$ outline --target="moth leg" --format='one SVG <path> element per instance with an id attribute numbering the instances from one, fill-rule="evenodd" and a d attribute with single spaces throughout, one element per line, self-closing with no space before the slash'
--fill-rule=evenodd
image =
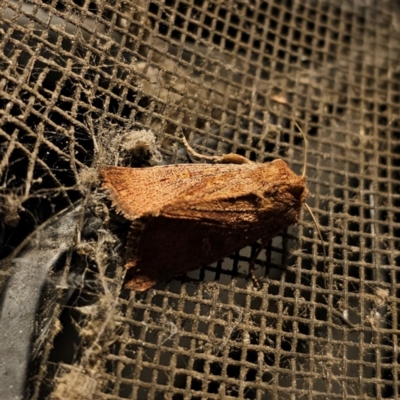
<path id="1" fill-rule="evenodd" d="M 257 290 L 261 290 L 261 284 L 260 282 L 255 275 L 254 272 L 256 268 L 255 265 L 257 258 L 265 247 L 270 239 L 264 239 L 258 245 L 258 247 L 253 255 L 250 260 L 249 265 L 249 274 L 248 274 Z"/>
<path id="2" fill-rule="evenodd" d="M 250 160 L 243 156 L 237 154 L 231 153 L 225 155 L 219 156 L 211 156 L 203 155 L 195 151 L 190 145 L 187 141 L 186 137 L 182 134 L 182 139 L 185 146 L 188 152 L 194 156 L 201 159 L 207 160 L 218 163 L 242 164 L 248 163 L 252 163 Z"/>

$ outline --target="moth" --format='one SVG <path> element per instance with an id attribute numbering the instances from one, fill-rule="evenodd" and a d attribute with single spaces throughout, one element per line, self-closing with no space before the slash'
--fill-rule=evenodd
<path id="1" fill-rule="evenodd" d="M 168 280 L 217 261 L 259 240 L 264 244 L 279 234 L 289 226 L 298 222 L 300 213 L 308 194 L 305 176 L 297 176 L 281 158 L 267 163 L 256 163 L 236 154 L 230 154 L 220 157 L 203 156 L 194 151 L 183 138 L 187 148 L 193 155 L 210 160 L 219 164 L 181 164 L 143 168 L 105 167 L 100 171 L 104 189 L 108 192 L 113 208 L 132 224 L 128 237 L 125 258 L 127 271 L 124 283 L 128 289 L 143 291 L 162 281 Z"/>

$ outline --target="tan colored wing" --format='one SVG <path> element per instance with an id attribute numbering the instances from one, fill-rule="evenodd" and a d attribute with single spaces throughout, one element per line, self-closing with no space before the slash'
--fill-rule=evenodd
<path id="1" fill-rule="evenodd" d="M 235 175 L 234 171 L 222 175 L 210 177 L 207 181 L 202 181 L 194 185 L 185 192 L 183 196 L 168 204 L 161 210 L 161 214 L 171 218 L 185 218 L 203 220 L 211 223 L 231 225 L 238 224 L 244 227 L 249 223 L 253 223 L 262 218 L 261 213 L 268 213 L 272 211 L 283 218 L 288 213 L 298 217 L 299 210 L 303 204 L 308 192 L 305 186 L 305 179 L 292 172 L 283 160 L 277 160 L 270 163 L 260 164 L 245 164 L 241 166 L 240 175 Z"/>
<path id="2" fill-rule="evenodd" d="M 157 215 L 167 205 L 182 200 L 187 192 L 202 195 L 201 191 L 205 189 L 207 193 L 214 191 L 212 188 L 219 179 L 227 183 L 234 178 L 238 179 L 241 169 L 250 164 L 241 165 L 219 164 L 215 165 L 207 164 L 179 164 L 177 165 L 143 168 L 107 167 L 100 171 L 103 182 L 103 188 L 109 191 L 113 206 L 129 220 L 133 220 L 145 215 Z"/>

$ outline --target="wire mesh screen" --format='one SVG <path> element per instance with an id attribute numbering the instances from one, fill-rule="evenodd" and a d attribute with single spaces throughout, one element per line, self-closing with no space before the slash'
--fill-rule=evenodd
<path id="1" fill-rule="evenodd" d="M 0 278 L 2 296 L 0 368 L 4 398 L 105 399 L 250 399 L 399 398 L 398 312 L 400 149 L 400 8 L 396 2 L 336 1 L 100 0 L 3 0 L 0 12 L 0 256 L 4 259 Z M 256 260 L 258 288 L 247 275 L 256 244 L 213 264 L 140 293 L 123 289 L 123 252 L 127 226 L 112 210 L 100 186 L 98 168 L 107 164 L 131 166 L 189 162 L 179 135 L 182 131 L 196 151 L 209 156 L 234 152 L 261 163 L 282 157 L 299 174 L 303 166 L 304 142 L 292 119 L 300 124 L 308 142 L 306 171 L 310 195 L 307 201 L 319 222 L 324 247 L 311 218 L 304 212 L 300 222 L 272 240 Z M 26 364 L 13 365 L 14 351 L 25 340 L 27 377 L 22 382 L 10 384 L 7 368 L 23 378 Z"/>

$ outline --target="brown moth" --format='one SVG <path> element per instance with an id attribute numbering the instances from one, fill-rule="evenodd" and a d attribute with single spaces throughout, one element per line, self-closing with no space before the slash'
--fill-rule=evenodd
<path id="1" fill-rule="evenodd" d="M 171 279 L 219 260 L 260 239 L 265 243 L 291 225 L 298 222 L 300 212 L 308 194 L 305 177 L 296 175 L 283 160 L 278 159 L 268 163 L 254 163 L 239 155 L 229 154 L 222 157 L 204 157 L 223 164 L 183 164 L 142 168 L 106 167 L 100 171 L 103 181 L 103 187 L 108 191 L 114 208 L 132 223 L 127 245 L 126 262 L 126 288 L 142 291 L 162 281 Z M 191 153 L 199 157 L 192 149 L 188 148 Z"/>

